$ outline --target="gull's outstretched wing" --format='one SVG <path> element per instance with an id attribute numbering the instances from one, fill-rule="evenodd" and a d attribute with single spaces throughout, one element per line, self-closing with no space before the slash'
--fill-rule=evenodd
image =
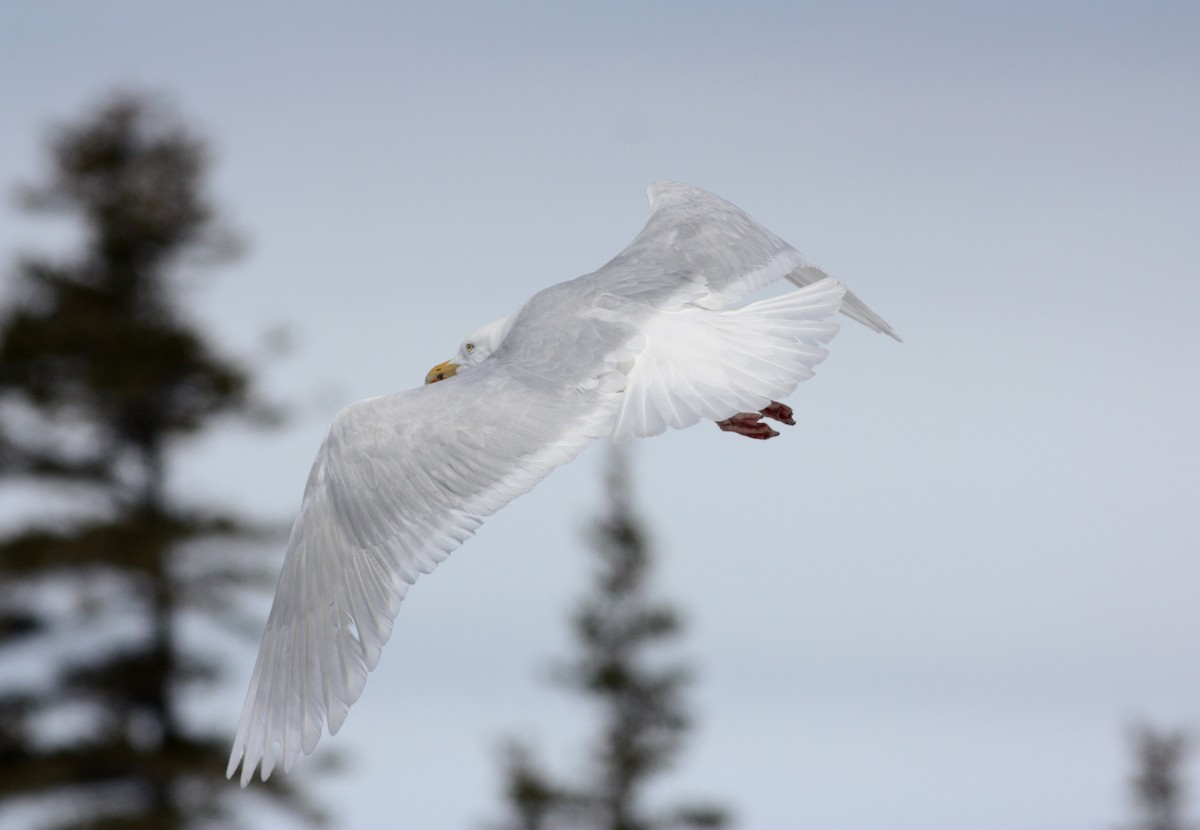
<path id="1" fill-rule="evenodd" d="M 327 722 L 331 734 L 337 731 L 377 662 L 407 588 L 473 534 L 484 518 L 532 487 L 553 468 L 572 459 L 592 439 L 610 431 L 616 398 L 605 387 L 614 381 L 596 359 L 574 368 L 596 380 L 566 396 L 558 385 L 513 370 L 500 360 L 448 381 L 350 405 L 337 416 L 317 456 L 294 528 L 229 761 L 230 777 L 241 761 L 243 787 L 261 761 L 264 780 L 275 766 L 277 744 L 285 769 L 314 748 Z"/>
<path id="2" fill-rule="evenodd" d="M 651 214 L 645 226 L 631 244 L 590 278 L 608 292 L 662 308 L 682 300 L 706 308 L 723 308 L 780 279 L 787 279 L 802 288 L 829 276 L 799 252 L 734 205 L 703 189 L 679 183 L 659 182 L 648 187 Z M 890 326 L 848 290 L 839 309 L 852 319 L 899 340 Z M 689 286 L 680 281 L 680 274 L 694 275 L 697 279 Z"/>

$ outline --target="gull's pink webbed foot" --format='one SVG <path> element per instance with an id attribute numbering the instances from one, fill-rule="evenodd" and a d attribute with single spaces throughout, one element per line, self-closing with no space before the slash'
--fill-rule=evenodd
<path id="1" fill-rule="evenodd" d="M 722 421 L 716 422 L 720 429 L 758 440 L 765 440 L 778 436 L 778 432 L 762 421 L 763 416 L 788 425 L 794 425 L 793 410 L 785 404 L 773 401 L 758 413 L 738 413 L 731 417 Z"/>
<path id="2" fill-rule="evenodd" d="M 795 424 L 792 408 L 785 404 L 773 401 L 768 406 L 761 411 L 761 415 L 790 426 Z"/>

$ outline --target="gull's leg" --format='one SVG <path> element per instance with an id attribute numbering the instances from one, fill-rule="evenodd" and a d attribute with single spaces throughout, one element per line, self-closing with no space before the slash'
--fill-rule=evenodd
<path id="1" fill-rule="evenodd" d="M 793 411 L 788 405 L 773 401 L 767 407 L 757 413 L 738 413 L 731 417 L 715 423 L 723 431 L 727 431 L 758 440 L 766 440 L 780 434 L 762 421 L 764 416 L 788 425 L 794 425 Z"/>

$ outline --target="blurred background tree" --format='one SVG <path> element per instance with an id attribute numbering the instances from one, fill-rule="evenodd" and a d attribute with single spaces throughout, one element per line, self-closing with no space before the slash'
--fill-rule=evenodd
<path id="1" fill-rule="evenodd" d="M 511 740 L 505 750 L 503 777 L 508 816 L 500 826 L 506 830 L 551 830 L 558 828 L 601 830 L 666 830 L 670 828 L 714 828 L 727 826 L 729 818 L 724 808 L 698 802 L 657 810 L 644 807 L 644 791 L 651 780 L 671 767 L 682 751 L 682 742 L 691 725 L 683 698 L 690 676 L 682 666 L 652 659 L 646 652 L 660 648 L 681 634 L 682 622 L 674 608 L 649 596 L 652 559 L 645 532 L 633 509 L 628 459 L 624 452 L 612 447 L 606 485 L 607 513 L 596 522 L 589 537 L 597 560 L 593 584 L 573 617 L 571 628 L 578 652 L 557 670 L 558 681 L 588 699 L 600 710 L 600 728 L 588 755 L 586 778 L 581 784 L 555 777 L 539 765 L 529 744 Z"/>
<path id="2" fill-rule="evenodd" d="M 1187 793 L 1183 769 L 1191 749 L 1187 734 L 1181 731 L 1157 730 L 1144 725 L 1133 728 L 1131 736 L 1136 770 L 1130 784 L 1137 820 L 1130 826 L 1131 830 L 1191 830 L 1198 825 L 1185 819 L 1185 809 Z"/>
<path id="3" fill-rule="evenodd" d="M 184 698 L 219 677 L 220 655 L 186 644 L 182 631 L 200 619 L 241 629 L 235 596 L 247 587 L 272 585 L 278 565 L 258 543 L 266 529 L 239 515 L 187 502 L 166 487 L 173 448 L 228 415 L 268 421 L 271 411 L 252 395 L 248 370 L 215 351 L 179 305 L 188 275 L 234 253 L 204 190 L 208 151 L 163 102 L 144 96 L 118 93 L 82 120 L 52 134 L 47 180 L 22 193 L 28 210 L 71 217 L 83 228 L 80 250 L 72 256 L 24 257 L 17 262 L 0 321 L 0 483 L 7 495 L 0 549 L 0 808 L 21 805 L 38 827 L 164 830 L 230 824 L 242 791 L 224 779 L 228 735 L 203 729 L 185 715 Z M 258 791 L 301 823 L 319 823 L 321 814 L 279 776 Z"/>

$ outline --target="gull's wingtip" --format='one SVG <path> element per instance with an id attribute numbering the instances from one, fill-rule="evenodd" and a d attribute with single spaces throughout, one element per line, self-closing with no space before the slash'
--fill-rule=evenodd
<path id="1" fill-rule="evenodd" d="M 239 766 L 244 761 L 244 747 L 240 740 L 236 740 L 232 749 L 226 771 L 226 779 L 232 779 L 237 771 Z M 241 786 L 245 787 L 247 783 L 243 780 Z"/>
<path id="2" fill-rule="evenodd" d="M 240 764 L 241 770 L 239 781 L 241 788 L 246 788 L 253 778 L 260 765 L 259 759 L 252 759 L 246 755 L 244 746 L 234 746 L 226 771 L 226 778 L 232 780 L 237 773 Z M 264 757 L 261 767 L 261 780 L 266 781 L 271 773 L 271 767 Z"/>
<path id="3" fill-rule="evenodd" d="M 842 311 L 848 316 L 879 333 L 885 334 L 898 342 L 904 342 L 890 324 L 864 304 L 860 299 L 851 292 L 847 292 L 844 299 Z"/>

